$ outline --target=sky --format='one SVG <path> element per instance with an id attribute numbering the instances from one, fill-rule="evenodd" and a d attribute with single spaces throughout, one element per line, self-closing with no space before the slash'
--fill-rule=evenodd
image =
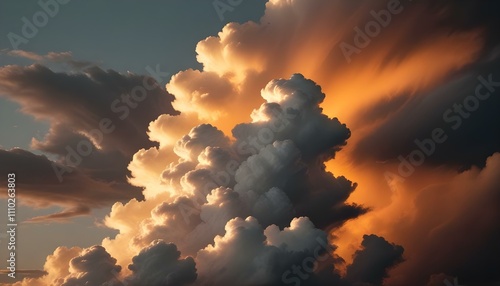
<path id="1" fill-rule="evenodd" d="M 499 133 L 500 71 L 499 5 L 495 2 L 461 1 L 362 0 L 176 1 L 93 1 L 44 0 L 24 2 L 4 1 L 0 4 L 0 207 L 7 213 L 10 175 L 15 173 L 16 205 L 15 268 L 9 268 L 8 234 L 0 237 L 0 285 L 316 285 L 373 286 L 498 285 L 500 226 L 500 138 Z M 0 230 L 6 234 L 8 214 L 0 217 Z"/>

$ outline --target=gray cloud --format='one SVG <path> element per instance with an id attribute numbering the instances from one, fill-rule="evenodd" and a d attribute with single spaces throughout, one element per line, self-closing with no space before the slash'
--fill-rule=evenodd
<path id="1" fill-rule="evenodd" d="M 192 283 L 197 279 L 196 265 L 192 257 L 181 259 L 180 254 L 175 245 L 166 243 L 163 241 L 153 241 L 151 245 L 144 249 L 136 256 L 132 259 L 133 263 L 128 266 L 133 273 L 132 275 L 126 278 L 126 284 L 139 286 L 143 285 L 158 286 L 178 286 L 187 285 Z"/>
<path id="2" fill-rule="evenodd" d="M 62 282 L 61 286 L 97 285 L 95 286 L 110 286 L 114 285 L 119 286 L 116 283 L 116 273 L 121 272 L 121 266 L 116 265 L 116 260 L 101 246 L 93 246 L 83 250 L 81 254 L 70 261 L 71 268 L 71 274 L 66 277 Z"/>
<path id="3" fill-rule="evenodd" d="M 402 256 L 404 249 L 400 246 L 389 243 L 384 238 L 373 235 L 363 235 L 362 250 L 357 250 L 354 256 L 353 263 L 347 267 L 346 279 L 350 281 L 355 285 L 382 285 L 383 279 L 389 276 L 387 272 L 389 268 L 394 266 L 403 261 Z"/>

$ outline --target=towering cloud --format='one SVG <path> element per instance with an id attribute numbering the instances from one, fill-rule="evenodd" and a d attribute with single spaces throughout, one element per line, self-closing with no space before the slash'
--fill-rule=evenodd
<path id="1" fill-rule="evenodd" d="M 468 1 L 412 1 L 270 0 L 259 23 L 229 24 L 217 35 L 201 41 L 197 46 L 198 60 L 203 66 L 202 70 L 187 70 L 174 75 L 165 88 L 177 98 L 172 104 L 181 113 L 159 111 L 137 121 L 148 125 L 148 133 L 122 131 L 143 143 L 121 143 L 113 136 L 97 144 L 103 153 L 111 150 L 130 155 L 138 149 L 128 167 L 133 186 L 144 188 L 144 201 L 133 199 L 126 203 L 117 202 L 104 222 L 120 232 L 116 237 L 103 239 L 102 245 L 109 255 L 98 256 L 110 267 L 98 270 L 82 266 L 78 271 L 66 267 L 46 266 L 49 279 L 97 278 L 101 284 L 115 263 L 120 266 L 119 280 L 140 285 L 144 281 L 151 284 L 246 285 L 435 285 L 457 275 L 464 284 L 486 285 L 498 282 L 498 205 L 498 126 L 492 124 L 497 118 L 498 17 L 492 17 L 492 12 L 499 4 Z M 34 142 L 43 150 L 60 150 L 56 142 L 74 142 L 76 135 L 95 140 L 87 128 L 94 116 L 74 117 L 63 112 L 61 116 L 79 128 L 73 136 L 67 136 L 66 126 L 55 124 L 45 142 Z M 89 68 L 90 75 L 66 76 L 68 81 L 100 82 L 103 77 L 117 84 L 108 89 L 113 91 L 124 83 L 118 79 L 134 77 Z M 54 74 L 39 65 L 26 68 L 4 67 L 5 89 L 23 90 L 16 82 L 17 74 Z M 28 112 L 54 120 L 46 110 L 25 103 Z M 464 117 L 453 104 L 474 105 L 480 104 Z M 31 91 L 20 98 L 31 98 Z"/>
<path id="2" fill-rule="evenodd" d="M 335 247 L 330 244 L 327 229 L 335 228 L 365 212 L 363 207 L 347 204 L 346 200 L 356 186 L 343 177 L 336 177 L 325 169 L 324 163 L 345 145 L 351 132 L 336 119 L 324 115 L 319 107 L 325 96 L 318 85 L 297 73 L 290 78 L 272 81 L 262 91 L 262 97 L 267 101 L 252 113 L 254 122 L 235 125 L 232 140 L 214 126 L 206 124 L 197 126 L 171 146 L 179 161 L 169 164 L 158 178 L 164 186 L 163 192 L 151 195 L 142 202 L 134 200 L 125 205 L 116 204 L 106 221 L 107 225 L 118 229 L 121 233 L 114 238 L 103 241 L 103 245 L 118 261 L 118 265 L 129 265 L 120 276 L 133 285 L 182 285 L 194 282 L 200 285 L 226 285 L 237 279 L 241 285 L 285 285 L 298 280 L 313 285 L 321 285 L 322 281 L 343 281 L 335 264 L 342 264 L 342 260 L 334 255 Z M 80 270 L 64 279 L 70 283 L 76 279 L 107 279 L 107 270 L 102 267 L 92 275 L 83 265 Z M 386 257 L 394 257 L 394 261 L 387 262 L 386 267 L 394 266 L 402 252 L 393 255 L 389 249 Z M 128 221 L 121 217 L 132 213 L 136 219 Z M 386 266 L 381 266 L 380 270 L 383 277 Z M 322 141 L 310 141 L 310 138 L 322 138 Z M 81 260 L 74 258 L 71 265 Z"/>
<path id="3" fill-rule="evenodd" d="M 170 148 L 180 157 L 167 166 L 160 176 L 164 186 L 164 193 L 150 197 L 146 201 L 154 201 L 161 197 L 156 207 L 150 205 L 140 211 L 145 216 L 139 234 L 126 231 L 134 226 L 124 227 L 120 212 L 112 212 L 108 220 L 108 225 L 125 231 L 114 240 L 106 240 L 104 244 L 111 249 L 117 244 L 125 244 L 131 239 L 136 249 L 146 246 L 157 238 L 176 243 L 183 254 L 192 255 L 213 242 L 216 235 L 224 235 L 226 224 L 231 218 L 253 216 L 264 228 L 271 225 L 288 226 L 295 216 L 308 216 L 316 226 L 323 228 L 340 224 L 365 212 L 364 208 L 343 203 L 356 186 L 342 176 L 338 178 L 325 171 L 324 162 L 333 156 L 345 143 L 350 134 L 348 129 L 338 121 L 322 114 L 319 105 L 325 96 L 318 85 L 297 73 L 287 80 L 283 79 L 270 82 L 261 93 L 266 102 L 252 113 L 257 121 L 237 125 L 233 130 L 234 141 L 230 139 L 214 126 L 205 124 L 195 127 Z M 143 203 L 132 202 L 122 207 L 136 209 L 134 205 Z M 309 141 L 310 137 L 325 138 L 320 141 Z"/>

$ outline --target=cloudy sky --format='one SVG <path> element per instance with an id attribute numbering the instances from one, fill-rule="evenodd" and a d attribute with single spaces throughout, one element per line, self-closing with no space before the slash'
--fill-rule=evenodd
<path id="1" fill-rule="evenodd" d="M 16 174 L 16 278 L 8 277 L 8 236 L 0 235 L 0 285 L 313 285 L 372 286 L 499 285 L 500 225 L 500 112 L 500 71 L 499 4 L 492 1 L 303 0 L 235 1 L 113 1 L 44 0 L 23 2 L 5 1 L 0 3 L 0 186 L 0 231 L 7 233 L 8 173 Z"/>

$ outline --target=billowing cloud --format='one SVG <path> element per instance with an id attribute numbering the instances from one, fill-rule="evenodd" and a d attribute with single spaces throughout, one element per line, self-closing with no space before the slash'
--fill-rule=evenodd
<path id="1" fill-rule="evenodd" d="M 31 285 L 35 286 L 56 285 L 60 285 L 64 282 L 64 278 L 70 275 L 70 262 L 73 258 L 78 257 L 82 250 L 81 248 L 75 247 L 70 248 L 64 247 L 58 247 L 52 254 L 48 256 L 44 265 L 44 269 L 47 274 L 39 278 L 27 278 L 20 282 L 15 283 L 12 285 L 19 286 L 24 286 Z"/>
<path id="2" fill-rule="evenodd" d="M 316 229 L 307 218 L 300 218 L 292 220 L 290 228 L 281 231 L 274 226 L 270 226 L 264 231 L 255 218 L 249 217 L 245 219 L 240 218 L 229 221 L 226 227 L 224 236 L 216 236 L 214 245 L 199 251 L 197 257 L 202 285 L 227 285 L 237 280 L 242 285 L 282 285 L 282 275 L 296 263 L 301 263 L 303 259 L 309 256 L 313 257 L 313 251 L 318 245 L 317 240 L 327 241 L 327 235 L 323 231 Z"/>
<path id="3" fill-rule="evenodd" d="M 144 249 L 136 256 L 132 259 L 132 263 L 127 267 L 134 273 L 125 280 L 127 285 L 143 285 L 160 286 L 187 285 L 193 283 L 197 277 L 195 261 L 191 257 L 180 259 L 180 254 L 175 245 L 166 243 L 162 241 L 154 241 L 151 245 Z"/>
<path id="4" fill-rule="evenodd" d="M 130 264 L 133 253 L 146 248 L 155 241 L 160 240 L 174 243 L 181 253 L 194 257 L 199 276 L 196 283 L 203 285 L 227 284 L 238 277 L 248 285 L 276 285 L 286 282 L 282 276 L 306 259 L 311 260 L 320 247 L 328 249 L 328 264 L 318 263 L 319 267 L 309 279 L 299 278 L 292 271 L 287 279 L 303 279 L 306 284 L 319 285 L 324 281 L 342 281 L 339 271 L 333 266 L 334 260 L 341 264 L 343 260 L 332 253 L 335 248 L 330 244 L 325 230 L 343 225 L 348 220 L 365 213 L 365 207 L 344 203 L 355 189 L 355 184 L 343 177 L 336 177 L 325 169 L 324 162 L 332 158 L 345 144 L 350 135 L 349 129 L 337 119 L 325 116 L 319 106 L 325 97 L 320 87 L 300 74 L 295 74 L 291 78 L 272 81 L 260 93 L 266 102 L 252 112 L 254 122 L 237 124 L 233 130 L 233 140 L 212 124 L 197 125 L 173 144 L 165 137 L 166 142 L 160 140 L 160 145 L 173 151 L 176 155 L 156 179 L 163 185 L 162 192 L 150 193 L 144 202 L 130 201 L 127 205 L 116 204 L 106 221 L 107 225 L 121 231 L 114 239 L 104 239 L 103 244 L 122 265 Z M 135 177 L 135 182 L 150 186 L 145 178 Z M 131 213 L 137 218 L 126 222 L 126 215 Z M 239 234 L 241 228 L 248 229 L 248 235 Z M 146 157 L 155 148 L 139 154 Z M 149 165 L 141 164 L 143 172 L 147 172 Z M 154 173 L 159 174 L 158 167 L 150 166 Z M 323 138 L 319 141 L 311 141 L 310 138 Z M 241 253 L 242 249 L 248 249 L 248 254 Z M 158 158 L 155 150 L 151 158 Z M 150 137 L 156 136 L 150 128 Z M 387 267 L 381 266 L 382 275 Z M 139 166 L 133 162 L 130 166 Z"/>
<path id="5" fill-rule="evenodd" d="M 116 265 L 116 260 L 101 246 L 96 245 L 85 249 L 60 247 L 55 250 L 53 254 L 48 256 L 44 268 L 47 274 L 39 278 L 28 278 L 20 282 L 13 284 L 19 286 L 29 285 L 42 286 L 51 285 L 74 286 L 85 285 L 108 286 L 123 286 L 118 278 L 122 266 Z"/>
<path id="6" fill-rule="evenodd" d="M 117 273 L 121 271 L 121 267 L 116 265 L 116 259 L 110 256 L 102 246 L 93 246 L 82 251 L 79 256 L 71 259 L 70 264 L 70 275 L 67 276 L 61 286 L 95 285 L 108 286 L 115 284 Z"/>

